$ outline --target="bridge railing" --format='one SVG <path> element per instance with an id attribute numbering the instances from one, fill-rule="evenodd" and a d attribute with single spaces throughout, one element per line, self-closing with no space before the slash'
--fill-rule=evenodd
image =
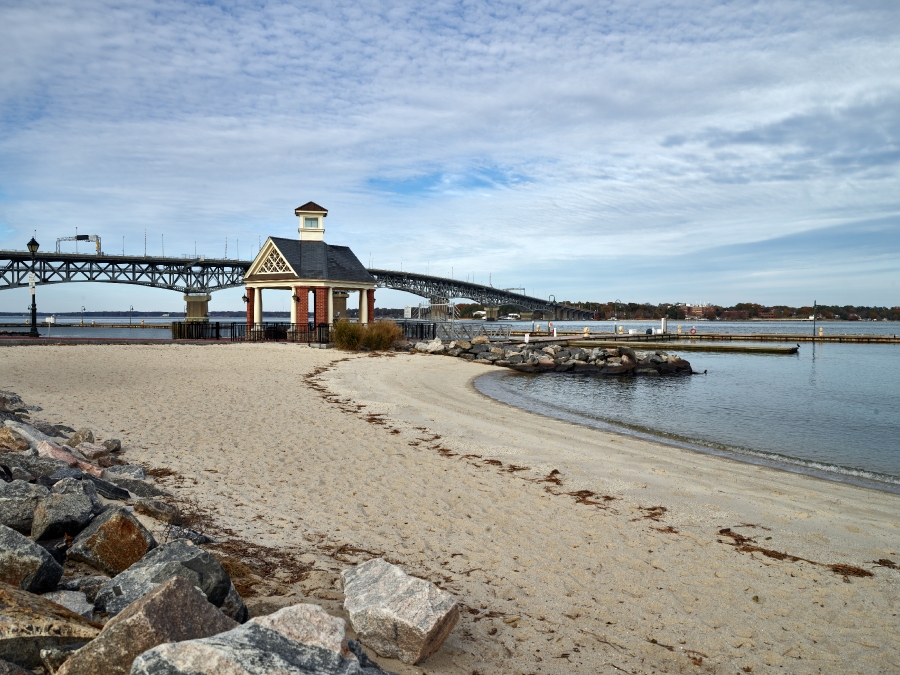
<path id="1" fill-rule="evenodd" d="M 317 324 L 313 322 L 305 323 L 268 322 L 251 324 L 243 323 L 231 323 L 230 328 L 230 339 L 234 342 L 262 342 L 269 341 L 292 342 L 312 344 L 326 344 L 332 342 L 332 325 L 325 323 Z"/>

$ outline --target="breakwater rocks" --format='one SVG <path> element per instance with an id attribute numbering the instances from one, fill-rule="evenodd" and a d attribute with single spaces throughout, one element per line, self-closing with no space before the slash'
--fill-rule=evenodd
<path id="1" fill-rule="evenodd" d="M 361 643 L 382 655 L 416 665 L 438 649 L 459 619 L 459 606 L 452 596 L 428 581 L 408 576 L 402 569 L 377 557 L 344 571 L 344 607 L 361 642 L 347 639 L 345 621 L 315 604 L 296 604 L 252 617 L 226 569 L 234 560 L 221 560 L 203 547 L 216 541 L 187 527 L 175 496 L 151 483 L 142 467 L 126 463 L 119 440 L 96 441 L 93 432 L 29 419 L 40 408 L 25 405 L 14 393 L 0 391 L 0 673 L 46 673 L 60 675 L 211 675 L 225 672 L 237 675 L 262 675 L 275 672 L 287 675 L 390 675 L 366 654 Z"/>
<path id="2" fill-rule="evenodd" d="M 488 363 L 525 372 L 550 372 L 565 373 L 569 372 L 610 376 L 674 376 L 689 375 L 693 373 L 690 363 L 677 355 L 661 351 L 638 351 L 626 346 L 595 348 L 569 347 L 558 344 L 522 343 L 516 344 L 502 343 L 491 343 L 485 338 L 476 338 L 470 342 L 461 340 L 444 343 L 437 339 L 430 342 L 420 342 L 410 347 L 411 351 L 448 356 Z"/>

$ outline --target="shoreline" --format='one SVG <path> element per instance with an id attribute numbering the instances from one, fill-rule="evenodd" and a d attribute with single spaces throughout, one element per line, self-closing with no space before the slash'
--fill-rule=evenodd
<path id="1" fill-rule="evenodd" d="M 402 354 L 360 355 L 274 344 L 253 344 L 212 351 L 188 346 L 82 346 L 77 353 L 58 347 L 0 350 L 0 389 L 11 389 L 45 410 L 34 415 L 121 436 L 127 459 L 177 472 L 179 493 L 201 506 L 228 536 L 285 551 L 312 567 L 300 581 L 285 574 L 279 594 L 256 602 L 314 602 L 339 615 L 342 595 L 335 581 L 340 568 L 380 554 L 453 593 L 463 605 L 463 617 L 440 651 L 416 669 L 383 663 L 402 675 L 468 675 L 472 673 L 671 672 L 841 672 L 879 673 L 900 668 L 894 637 L 900 627 L 895 600 L 900 571 L 871 561 L 898 558 L 898 499 L 892 495 L 691 453 L 513 409 L 478 393 L 470 383 L 490 368 L 461 360 Z M 854 576 L 854 568 L 874 576 Z"/>
<path id="2" fill-rule="evenodd" d="M 775 470 L 811 477 L 827 482 L 834 482 L 896 495 L 900 495 L 900 481 L 897 477 L 854 467 L 836 466 L 836 470 L 824 468 L 816 462 L 746 448 L 734 449 L 724 444 L 719 447 L 647 427 L 633 426 L 600 418 L 592 420 L 576 413 L 555 408 L 552 404 L 545 404 L 545 409 L 527 407 L 493 396 L 479 388 L 474 382 L 487 377 L 494 379 L 516 376 L 508 372 L 492 372 L 474 377 L 471 386 L 479 394 L 517 410 L 531 413 L 593 429 L 617 434 L 708 456 L 713 456 L 743 464 L 762 466 Z M 884 475 L 884 479 L 869 477 Z"/>

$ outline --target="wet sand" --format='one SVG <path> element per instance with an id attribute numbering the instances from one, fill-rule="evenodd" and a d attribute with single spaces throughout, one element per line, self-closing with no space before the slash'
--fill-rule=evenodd
<path id="1" fill-rule="evenodd" d="M 366 356 L 281 344 L 225 346 L 127 346 L 11 347 L 0 350 L 0 386 L 45 409 L 34 417 L 94 429 L 101 437 L 121 437 L 128 460 L 177 472 L 160 482 L 209 513 L 222 538 L 280 550 L 305 573 L 250 574 L 243 582 L 256 606 L 308 600 L 340 614 L 339 570 L 378 553 L 453 592 L 464 606 L 463 619 L 439 652 L 417 668 L 380 658 L 383 665 L 404 674 L 418 673 L 771 672 L 900 672 L 898 644 L 900 571 L 872 564 L 881 558 L 900 562 L 900 497 L 737 462 L 586 428 L 514 409 L 478 394 L 471 381 L 492 367 L 426 355 Z"/>

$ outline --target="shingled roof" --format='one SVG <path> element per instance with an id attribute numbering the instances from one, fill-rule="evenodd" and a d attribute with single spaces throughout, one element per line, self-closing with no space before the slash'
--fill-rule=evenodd
<path id="1" fill-rule="evenodd" d="M 349 247 L 328 245 L 324 242 L 310 241 L 301 241 L 294 239 L 270 237 L 273 243 L 301 279 L 315 279 L 369 283 L 376 283 L 375 278 L 371 276 Z"/>
<path id="2" fill-rule="evenodd" d="M 327 209 L 311 201 L 295 209 L 295 215 L 298 215 L 302 212 L 323 212 L 327 215 Z"/>

